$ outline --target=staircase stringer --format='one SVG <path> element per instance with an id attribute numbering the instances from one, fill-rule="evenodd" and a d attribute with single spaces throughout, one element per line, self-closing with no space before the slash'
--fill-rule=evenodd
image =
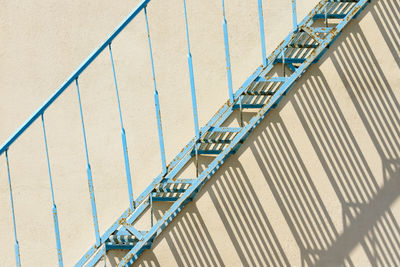
<path id="1" fill-rule="evenodd" d="M 170 208 L 159 221 L 154 224 L 152 228 L 143 235 L 142 239 L 137 241 L 121 261 L 118 266 L 130 266 L 140 255 L 144 250 L 150 248 L 153 241 L 172 220 L 195 195 L 201 188 L 212 176 L 226 160 L 230 155 L 234 153 L 252 131 L 263 119 L 279 102 L 306 70 L 322 56 L 336 39 L 350 20 L 357 16 L 368 3 L 368 0 L 355 1 L 355 5 L 339 23 L 329 31 L 312 53 L 294 71 L 261 109 L 257 113 L 237 134 L 226 148 L 219 153 L 216 157 L 208 166 L 193 182 L 185 192 L 175 200 Z M 240 97 L 250 88 L 252 84 L 257 83 L 257 77 L 265 77 L 279 61 L 279 57 L 282 53 L 294 39 L 299 32 L 302 32 L 302 27 L 311 27 L 313 18 L 323 9 L 324 5 L 334 1 L 322 0 L 299 25 L 298 32 L 292 32 L 278 47 L 268 58 L 268 65 L 265 67 L 260 66 L 245 82 L 234 95 L 234 103 L 226 102 L 201 131 L 202 138 L 213 127 L 219 127 L 231 116 Z M 128 208 L 101 238 L 102 244 L 125 223 L 131 224 L 150 206 L 149 196 L 157 188 L 166 186 L 166 181 L 171 180 L 176 180 L 176 175 L 193 156 L 193 152 L 198 144 L 194 137 L 167 167 L 167 173 L 164 177 L 160 175 L 156 177 L 153 181 L 135 201 L 136 209 L 132 211 Z M 93 266 L 106 253 L 107 249 L 102 246 L 98 247 L 94 245 L 75 266 L 83 266 L 88 259 L 92 260 L 85 266 Z"/>

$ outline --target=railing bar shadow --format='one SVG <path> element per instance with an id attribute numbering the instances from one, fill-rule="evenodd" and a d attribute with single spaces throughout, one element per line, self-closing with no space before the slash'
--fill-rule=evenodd
<path id="1" fill-rule="evenodd" d="M 323 248 L 325 242 L 325 245 L 329 246 L 329 242 L 323 234 L 323 230 L 318 222 L 317 218 L 314 213 L 314 210 L 310 207 L 310 203 L 316 204 L 311 200 L 307 201 L 309 198 L 303 191 L 298 179 L 299 177 L 304 182 L 300 175 L 296 175 L 292 165 L 297 166 L 289 155 L 289 160 L 285 160 L 287 155 L 283 155 L 286 147 L 282 148 L 278 141 L 277 142 L 276 149 L 275 153 L 281 152 L 281 157 L 277 156 L 280 165 L 284 171 L 285 177 L 289 177 L 293 177 L 294 182 L 289 178 L 288 181 L 289 186 L 292 188 L 296 195 L 298 200 L 298 205 L 301 206 L 303 212 L 303 216 L 305 215 L 307 221 L 314 235 L 319 243 L 320 248 Z M 270 128 L 270 135 L 276 140 L 280 140 L 283 144 L 285 139 L 279 139 L 278 133 L 274 133 L 280 131 L 275 129 L 279 127 L 271 123 Z M 303 184 L 304 188 L 306 188 L 309 197 L 312 194 L 308 189 L 307 185 Z M 285 162 L 289 162 L 290 166 L 285 167 Z M 300 192 L 301 197 L 298 195 L 297 190 Z M 321 238 L 317 233 L 321 233 Z M 276 147 L 272 146 L 274 150 Z M 285 159 L 281 159 L 283 156 Z M 323 220 L 320 221 L 323 223 Z M 309 212 L 305 211 L 308 210 Z M 288 171 L 285 170 L 288 169 Z M 303 204 L 306 203 L 306 205 Z"/>
<path id="2" fill-rule="evenodd" d="M 245 172 L 242 165 L 239 165 L 239 167 L 232 170 L 237 176 L 235 177 L 240 177 L 239 170 L 242 175 L 244 179 L 237 179 L 237 183 L 243 188 L 245 188 L 244 181 L 247 185 L 248 190 L 245 190 L 246 195 L 250 200 L 253 195 L 253 200 L 248 202 L 249 207 L 250 205 L 250 210 L 256 210 L 259 212 L 254 212 L 254 217 L 256 217 L 255 221 L 259 222 L 263 221 L 272 235 L 273 241 L 270 237 L 265 228 L 265 227 L 259 226 L 263 232 L 264 236 L 266 237 L 269 244 L 273 251 L 273 252 L 281 266 L 284 266 L 282 260 L 276 255 L 279 255 L 277 249 L 278 249 L 283 258 L 285 262 L 286 266 L 289 265 L 288 261 L 285 255 L 276 235 L 273 230 L 271 225 L 267 219 L 267 217 L 258 198 L 256 197 L 256 193 L 251 185 L 249 178 Z M 262 217 L 260 219 L 260 212 Z M 279 248 L 275 248 L 276 245 Z"/>
<path id="3" fill-rule="evenodd" d="M 240 214 L 244 214 L 245 222 L 248 227 L 252 237 L 256 244 L 259 251 L 263 257 L 264 260 L 270 267 L 268 259 L 271 259 L 272 263 L 271 262 L 272 266 L 276 266 L 274 258 L 267 247 L 265 240 L 261 238 L 261 242 L 258 237 L 262 236 L 259 228 L 255 223 L 251 223 L 248 218 L 249 217 L 254 220 L 255 214 L 251 211 L 254 211 L 254 207 L 250 207 L 247 200 L 251 200 L 251 196 L 248 193 L 243 184 L 239 182 L 242 179 L 232 179 L 230 184 L 233 184 L 235 190 L 230 192 L 237 192 L 238 200 L 240 200 Z M 236 169 L 229 170 L 228 168 L 227 173 L 232 177 L 241 177 Z M 268 258 L 261 252 L 265 251 L 268 254 L 269 258 Z M 250 228 L 251 224 L 255 230 Z M 239 189 L 242 188 L 242 190 Z M 239 184 L 240 183 L 240 187 Z"/>
<path id="4" fill-rule="evenodd" d="M 322 129 L 324 129 L 319 119 L 316 119 L 315 123 L 312 118 L 318 118 L 318 113 L 313 110 L 312 105 L 306 97 L 302 98 L 298 95 L 297 99 L 301 104 L 305 111 L 306 107 L 310 107 L 308 112 L 298 113 L 300 118 L 303 117 L 303 113 L 307 117 L 310 124 L 313 129 L 321 129 L 320 133 L 316 131 L 315 133 L 318 137 L 319 143 L 324 144 L 323 140 L 330 140 L 326 132 Z M 332 168 L 336 175 L 330 177 L 347 177 L 347 176 L 343 169 L 336 166 L 338 162 L 342 162 L 335 153 L 329 153 L 329 151 L 335 151 L 335 150 L 331 143 L 329 142 L 325 145 L 321 145 L 325 154 L 329 156 L 329 161 L 331 165 L 328 169 Z M 358 196 L 355 192 L 353 188 L 349 186 L 349 183 L 344 183 L 342 179 L 340 179 L 340 184 L 343 190 L 345 191 L 348 202 L 359 202 Z M 343 203 L 347 202 L 343 198 Z"/>
<path id="5" fill-rule="evenodd" d="M 225 216 L 219 216 L 226 219 L 223 219 L 225 227 L 227 227 L 228 232 L 233 242 L 237 252 L 240 256 L 243 265 L 257 266 L 256 265 L 252 257 L 245 257 L 251 254 L 247 245 L 243 245 L 244 249 L 247 254 L 244 254 L 240 244 L 238 243 L 237 239 L 241 240 L 243 244 L 244 244 L 245 239 L 240 231 L 239 226 L 235 223 L 229 223 Z M 231 222 L 234 222 L 235 220 L 228 207 L 226 202 L 224 200 L 222 203 L 217 199 L 216 195 L 220 195 L 222 199 L 227 199 L 227 193 L 223 194 L 220 189 L 221 185 L 220 186 L 217 180 L 213 189 L 215 190 L 210 190 L 210 196 L 213 200 L 214 205 L 216 205 L 218 211 L 222 210 L 222 206 L 226 210 L 225 214 L 229 214 L 227 216 Z M 248 263 L 247 260 L 244 262 L 245 259 L 251 260 L 251 264 Z M 238 235 L 238 239 L 234 234 Z M 229 200 L 226 201 L 229 202 Z M 234 215 L 237 216 L 237 214 Z"/>
<path id="6" fill-rule="evenodd" d="M 282 142 L 284 149 L 281 151 L 289 151 L 292 153 L 287 153 L 287 157 L 289 158 L 291 162 L 297 162 L 298 164 L 293 164 L 295 168 L 295 172 L 291 174 L 295 177 L 295 173 L 302 173 L 298 165 L 300 165 L 300 167 L 303 171 L 305 177 L 302 175 L 298 175 L 304 185 L 305 190 L 306 188 L 306 193 L 304 197 L 313 195 L 311 196 L 315 197 L 309 201 L 314 204 L 314 208 L 319 218 L 319 222 L 324 226 L 325 230 L 320 228 L 321 234 L 324 230 L 328 236 L 329 242 L 324 236 L 324 238 L 328 247 L 338 234 L 333 224 L 333 222 L 330 218 L 328 213 L 324 206 L 317 189 L 312 181 L 310 176 L 306 170 L 305 163 L 301 160 L 296 160 L 294 158 L 301 159 L 301 157 L 296 149 L 292 139 L 283 137 L 285 136 L 288 137 L 289 133 L 282 123 L 280 130 L 276 130 L 279 140 L 286 140 L 286 142 Z M 315 199 L 319 205 L 322 209 L 323 215 L 320 209 L 318 209 Z M 317 221 L 316 216 L 313 216 L 316 223 Z M 333 236 L 331 235 L 332 233 L 329 228 L 333 231 Z M 329 222 L 326 224 L 325 218 Z M 293 180 L 297 182 L 297 178 Z M 301 188 L 300 184 L 297 185 Z M 314 191 L 314 194 L 310 193 Z M 310 192 L 309 186 L 311 188 Z M 319 226 L 319 223 L 316 224 Z M 275 127 L 278 128 L 278 126 Z"/>
<path id="7" fill-rule="evenodd" d="M 354 159 L 358 159 L 354 152 L 348 140 L 346 132 L 342 128 L 339 121 L 345 121 L 344 118 L 341 120 L 337 117 L 334 111 L 340 109 L 335 109 L 330 105 L 330 101 L 334 98 L 329 99 L 326 95 L 324 101 L 321 97 L 320 93 L 323 94 L 325 93 L 324 89 L 319 91 L 311 91 L 310 95 L 313 99 L 314 104 L 318 107 L 317 113 L 321 114 L 321 119 L 324 123 L 324 129 L 333 129 L 334 134 L 330 134 L 330 139 L 332 143 L 334 143 L 336 150 L 332 150 L 338 154 L 338 158 L 342 158 L 342 163 L 347 171 L 349 177 L 356 177 L 358 181 L 351 181 L 345 178 L 349 187 L 354 188 L 363 203 L 367 202 L 366 197 L 370 198 L 368 195 L 368 191 L 364 184 L 365 182 L 362 177 L 362 168 L 354 163 Z M 327 88 L 318 82 L 318 77 L 309 83 L 312 89 L 316 83 L 319 87 L 315 88 Z M 317 105 L 318 100 L 326 103 L 323 105 Z M 371 189 L 371 193 L 373 196 L 374 191 Z M 350 151 L 353 157 L 352 158 L 349 154 Z M 363 190 L 359 188 L 360 184 Z M 353 187 L 349 186 L 353 183 Z M 345 140 L 346 144 L 344 143 L 343 139 Z M 327 104 L 330 107 L 326 107 Z M 345 174 L 344 177 L 348 177 Z"/>
<path id="8" fill-rule="evenodd" d="M 362 154 L 358 146 L 354 145 L 356 141 L 353 135 L 349 134 L 345 134 L 351 132 L 348 124 L 344 123 L 337 123 L 337 127 L 339 128 L 340 134 L 337 131 L 337 136 L 342 136 L 345 141 L 345 145 L 341 142 L 343 148 L 346 144 L 351 153 L 352 159 L 351 163 L 354 169 L 358 169 L 360 173 L 361 177 L 359 178 L 360 180 L 362 176 L 367 177 L 373 177 L 372 172 L 370 168 L 362 168 L 361 165 L 368 166 L 366 161 L 364 157 L 356 156 Z M 322 98 L 329 99 L 331 100 L 325 102 L 329 105 L 328 109 L 338 111 L 340 109 L 337 103 L 333 101 L 334 97 L 331 91 L 327 90 L 315 91 L 321 102 Z M 375 180 L 364 179 L 364 182 L 367 183 L 368 188 L 371 193 L 371 198 L 376 192 L 379 187 Z M 332 112 L 334 118 L 333 118 L 332 122 L 344 122 L 345 118 L 341 112 Z M 318 88 L 328 88 L 328 86 L 325 79 L 319 77 L 316 81 Z M 366 192 L 367 191 L 362 182 L 361 184 Z M 352 162 L 355 161 L 355 164 Z"/>

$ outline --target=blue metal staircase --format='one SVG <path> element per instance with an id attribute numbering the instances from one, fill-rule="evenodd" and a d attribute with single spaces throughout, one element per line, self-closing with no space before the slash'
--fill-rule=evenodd
<path id="1" fill-rule="evenodd" d="M 20 252 L 15 223 L 10 167 L 8 157 L 13 144 L 37 119 L 41 119 L 52 196 L 55 237 L 58 253 L 58 266 L 63 266 L 61 243 L 56 204 L 52 185 L 51 166 L 47 146 L 44 114 L 49 106 L 71 86 L 76 87 L 80 110 L 87 165 L 87 173 L 96 241 L 93 245 L 74 266 L 94 266 L 111 249 L 123 249 L 127 252 L 118 266 L 130 266 L 145 249 L 149 249 L 155 239 L 213 175 L 230 155 L 234 154 L 252 131 L 273 108 L 275 108 L 291 87 L 311 65 L 320 59 L 350 21 L 358 15 L 369 2 L 368 0 L 321 0 L 301 22 L 297 24 L 296 1 L 292 0 L 293 29 L 281 44 L 267 58 L 265 48 L 264 25 L 262 10 L 262 0 L 258 0 L 261 44 L 263 64 L 254 71 L 237 91 L 233 92 L 230 59 L 227 21 L 225 17 L 225 4 L 222 0 L 223 12 L 223 26 L 229 99 L 208 122 L 204 127 L 200 128 L 198 124 L 195 88 L 192 58 L 190 50 L 189 33 L 185 0 L 183 0 L 184 5 L 188 52 L 188 63 L 194 120 L 195 136 L 168 165 L 166 163 L 159 102 L 148 23 L 147 6 L 151 0 L 143 0 L 112 33 L 80 66 L 56 91 L 0 148 L 0 156 L 4 154 L 6 158 L 15 242 L 16 265 L 20 267 Z M 83 112 L 81 102 L 78 79 L 87 67 L 108 47 L 111 60 L 120 119 L 122 144 L 124 153 L 125 167 L 129 197 L 129 208 L 101 235 L 99 231 L 92 174 L 87 146 Z M 130 165 L 127 150 L 127 144 L 112 52 L 112 42 L 125 27 L 142 11 L 145 16 L 154 82 L 154 96 L 156 109 L 161 159 L 162 171 L 136 199 L 133 198 Z M 170 207 L 159 220 L 154 221 L 151 215 L 151 228 L 144 230 L 139 230 L 134 227 L 135 222 L 145 212 L 149 210 L 153 213 L 153 203 L 157 201 L 172 202 Z M 194 159 L 197 165 L 199 155 L 214 155 L 213 159 L 200 174 L 197 167 L 196 177 L 187 179 L 177 178 L 178 174 L 190 160 Z M 238 111 L 240 115 L 240 127 L 223 127 L 224 123 L 233 115 L 234 111 Z M 243 123 L 242 110 L 252 109 L 257 113 L 248 121 Z"/>

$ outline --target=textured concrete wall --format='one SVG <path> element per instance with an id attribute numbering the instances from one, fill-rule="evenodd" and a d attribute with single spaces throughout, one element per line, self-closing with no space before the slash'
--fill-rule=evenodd
<path id="1" fill-rule="evenodd" d="M 153 249 L 145 252 L 137 262 L 137 266 L 303 266 L 400 266 L 400 173 L 400 19 L 400 6 L 397 0 L 373 0 L 361 16 L 350 24 L 325 56 L 302 77 L 276 109 L 258 126 L 238 152 L 230 158 L 212 179 L 154 243 Z M 1 1 L 0 32 L 2 43 L 0 58 L 0 141 L 5 140 L 55 89 L 123 18 L 138 1 L 64 1 Z M 71 86 L 45 115 L 65 264 L 70 267 L 94 241 L 81 128 L 75 87 Z M 128 205 L 118 114 L 109 55 L 106 50 L 81 77 L 80 81 L 101 231 L 105 230 Z M 140 15 L 113 44 L 113 48 L 132 167 L 135 197 L 139 194 L 160 170 L 151 73 L 143 15 Z M 36 123 L 9 151 L 22 262 L 24 266 L 57 266 L 51 209 L 51 199 L 40 123 Z M 182 1 L 155 1 L 148 7 L 165 135 L 167 158 L 171 159 L 193 135 Z M 188 9 L 200 119 L 203 125 L 227 98 L 227 92 L 222 31 L 222 13 L 219 1 L 188 1 Z M 256 1 L 231 0 L 226 2 L 230 37 L 234 87 L 238 87 L 261 62 Z M 273 50 L 291 29 L 290 1 L 263 1 L 268 53 Z M 12 227 L 4 156 L 0 158 L 0 235 L 2 239 L 0 254 L 2 266 L 14 266 Z M 316 0 L 298 0 L 299 20 L 314 6 Z M 116 251 L 108 255 L 107 262 L 115 265 L 123 254 Z M 156 218 L 169 207 L 164 204 L 156 204 Z M 192 165 L 182 174 L 189 178 L 195 174 Z M 139 224 L 144 228 L 151 222 L 145 215 Z M 201 157 L 203 167 L 211 158 Z"/>

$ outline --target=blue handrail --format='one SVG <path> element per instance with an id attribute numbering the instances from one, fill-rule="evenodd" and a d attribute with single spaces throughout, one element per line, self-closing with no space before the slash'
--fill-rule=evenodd
<path id="1" fill-rule="evenodd" d="M 297 19 L 296 0 L 292 0 L 292 11 L 293 29 L 283 42 L 267 58 L 265 39 L 262 0 L 253 0 L 258 2 L 258 10 L 262 63 L 237 91 L 233 92 L 229 45 L 228 26 L 225 11 L 225 1 L 222 0 L 223 30 L 229 99 L 204 127 L 199 128 L 193 64 L 190 45 L 188 19 L 186 0 L 183 1 L 187 48 L 187 56 L 195 135 L 178 155 L 167 166 L 162 128 L 160 107 L 148 18 L 146 7 L 150 0 L 143 0 L 107 38 L 73 73 L 56 91 L 0 148 L 0 156 L 5 153 L 13 223 L 15 254 L 17 266 L 21 265 L 19 244 L 17 235 L 9 159 L 9 147 L 41 116 L 44 145 L 51 191 L 53 218 L 59 266 L 63 266 L 60 232 L 56 207 L 44 116 L 45 110 L 75 81 L 81 120 L 90 197 L 95 238 L 95 242 L 74 266 L 93 266 L 106 254 L 107 250 L 121 248 L 129 250 L 119 264 L 119 266 L 131 265 L 144 250 L 150 247 L 153 241 L 170 222 L 196 194 L 204 184 L 218 169 L 230 155 L 234 154 L 250 133 L 270 111 L 276 106 L 291 87 L 312 64 L 318 61 L 348 22 L 366 6 L 368 0 L 355 1 L 347 13 L 330 15 L 339 16 L 341 20 L 335 27 L 312 27 L 314 20 L 324 14 L 325 24 L 329 23 L 326 5 L 333 1 L 337 3 L 345 3 L 350 0 L 323 0 L 298 24 Z M 90 164 L 86 132 L 78 79 L 83 72 L 108 45 L 120 121 L 122 142 L 130 206 L 101 236 L 99 229 L 92 170 Z M 111 44 L 116 37 L 143 9 L 144 12 L 154 87 L 154 97 L 160 149 L 162 171 L 141 194 L 134 198 L 133 193 L 126 135 L 124 126 L 114 61 Z M 153 205 L 154 201 L 163 201 L 174 202 L 159 220 L 154 218 Z M 178 174 L 193 157 L 196 167 L 196 174 L 194 178 L 178 178 Z M 151 229 L 143 231 L 135 228 L 135 222 L 149 208 Z M 240 112 L 240 127 L 226 127 L 222 126 L 238 108 Z M 199 174 L 198 155 L 215 155 L 214 159 Z M 254 109 L 259 111 L 244 124 L 242 117 L 242 109 Z M 283 75 L 276 77 L 269 76 L 275 64 L 281 64 L 283 68 Z M 292 53 L 293 49 L 303 48 L 313 50 L 308 56 L 297 56 Z M 273 84 L 274 90 L 264 91 L 264 84 Z M 302 40 L 305 36 L 305 42 L 313 43 L 305 47 Z M 126 237 L 131 241 L 121 243 Z M 286 75 L 286 68 L 292 72 Z M 327 33 L 323 37 L 318 33 Z"/>
<path id="2" fill-rule="evenodd" d="M 1 146 L 0 151 L 0 156 L 18 139 L 20 135 L 24 133 L 26 129 L 28 129 L 32 123 L 36 121 L 46 110 L 81 74 L 97 57 L 120 33 L 146 6 L 151 0 L 143 0 L 125 19 L 119 26 L 117 26 L 114 30 L 99 47 L 94 50 L 91 54 L 70 76 L 56 91 L 40 108 L 36 110 L 14 134 Z"/>

